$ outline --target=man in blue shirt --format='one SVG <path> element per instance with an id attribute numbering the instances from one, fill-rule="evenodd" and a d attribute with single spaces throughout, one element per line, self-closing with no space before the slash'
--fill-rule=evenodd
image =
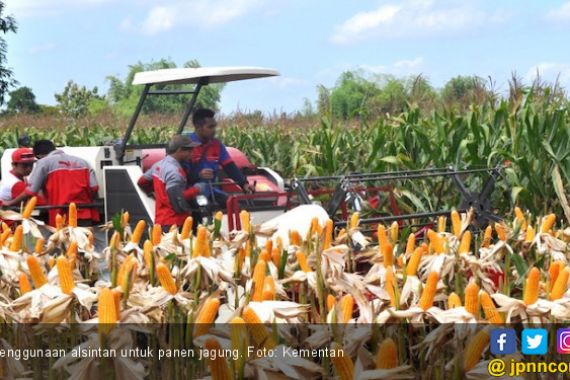
<path id="1" fill-rule="evenodd" d="M 246 192 L 252 192 L 252 187 L 248 184 L 247 180 L 231 158 L 224 144 L 215 137 L 217 124 L 214 111 L 209 109 L 198 109 L 193 113 L 192 121 L 195 128 L 194 132 L 187 135 L 193 140 L 202 144 L 192 150 L 191 164 L 184 166 L 188 173 L 188 184 L 216 182 L 219 170 L 223 170 L 225 174 L 241 187 Z M 225 207 L 226 195 L 223 191 L 208 185 L 206 188 L 206 195 L 211 198 L 212 192 L 217 202 L 223 207 Z"/>

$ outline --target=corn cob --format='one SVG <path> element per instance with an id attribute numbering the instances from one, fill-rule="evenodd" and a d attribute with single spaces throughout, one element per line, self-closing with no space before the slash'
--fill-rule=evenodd
<path id="1" fill-rule="evenodd" d="M 208 298 L 205 302 L 197 316 L 195 322 L 195 326 L 193 334 L 193 337 L 196 338 L 207 333 L 210 329 L 211 325 L 215 320 L 220 304 L 220 300 L 216 298 Z"/>
<path id="2" fill-rule="evenodd" d="M 37 203 L 37 198 L 35 195 L 28 200 L 24 209 L 22 213 L 22 217 L 23 219 L 27 219 L 31 217 L 33 211 Z"/>
<path id="3" fill-rule="evenodd" d="M 384 267 L 388 267 L 393 265 L 394 263 L 393 248 L 392 244 L 388 243 L 382 247 L 383 261 L 383 263 Z"/>
<path id="4" fill-rule="evenodd" d="M 120 320 L 121 316 L 121 293 L 119 290 L 113 289 L 112 292 L 114 300 L 115 307 L 117 319 Z"/>
<path id="5" fill-rule="evenodd" d="M 554 225 L 556 221 L 556 217 L 555 214 L 550 214 L 546 216 L 545 216 L 543 220 L 543 222 L 541 226 L 541 233 L 547 233 L 551 230 Z"/>
<path id="6" fill-rule="evenodd" d="M 238 358 L 233 358 L 235 359 L 234 364 L 238 379 L 240 378 L 245 364 L 245 359 L 247 354 L 246 349 L 249 345 L 248 340 L 247 327 L 246 329 L 245 321 L 240 317 L 236 315 L 229 323 L 230 331 L 231 347 L 234 352 L 238 352 Z"/>
<path id="7" fill-rule="evenodd" d="M 193 223 L 193 218 L 189 216 L 185 220 L 183 224 L 181 232 L 181 237 L 180 235 L 181 240 L 184 240 L 189 238 L 192 231 Z"/>
<path id="8" fill-rule="evenodd" d="M 258 260 L 261 259 L 265 261 L 266 263 L 272 261 L 272 259 L 269 251 L 267 251 L 264 247 L 258 257 Z"/>
<path id="9" fill-rule="evenodd" d="M 481 247 L 488 247 L 490 244 L 492 236 L 492 229 L 491 225 L 488 225 L 485 230 L 482 245 L 481 243 Z"/>
<path id="10" fill-rule="evenodd" d="M 146 226 L 146 222 L 143 220 L 139 220 L 136 225 L 131 237 L 131 242 L 137 245 L 140 241 L 144 232 L 144 230 Z"/>
<path id="11" fill-rule="evenodd" d="M 386 231 L 385 227 L 381 224 L 379 224 L 377 228 L 377 235 L 378 243 L 380 247 L 386 244 L 388 244 L 388 240 Z"/>
<path id="12" fill-rule="evenodd" d="M 437 231 L 438 233 L 442 233 L 446 231 L 446 226 L 447 218 L 444 216 L 439 216 L 437 226 Z"/>
<path id="13" fill-rule="evenodd" d="M 528 226 L 526 219 L 523 212 L 522 211 L 519 207 L 515 207 L 514 211 L 515 211 L 516 220 L 520 223 L 522 232 L 523 231 L 526 230 Z"/>
<path id="14" fill-rule="evenodd" d="M 334 228 L 333 222 L 331 219 L 327 219 L 326 223 L 325 224 L 325 233 L 323 247 L 324 250 L 328 249 L 331 247 L 333 238 L 333 226 Z"/>
<path id="15" fill-rule="evenodd" d="M 327 311 L 329 311 L 330 312 L 334 307 L 336 303 L 336 299 L 332 294 L 328 294 L 327 297 Z"/>
<path id="16" fill-rule="evenodd" d="M 59 256 L 56 261 L 56 265 L 59 278 L 60 285 L 61 291 L 65 294 L 71 294 L 73 289 L 75 286 L 75 282 L 73 277 L 72 270 L 71 266 L 69 262 L 64 256 Z"/>
<path id="17" fill-rule="evenodd" d="M 20 272 L 19 277 L 19 284 L 20 294 L 23 295 L 31 291 L 32 287 L 27 276 L 24 272 Z"/>
<path id="18" fill-rule="evenodd" d="M 40 254 L 43 250 L 44 245 L 45 241 L 43 238 L 38 238 L 36 241 L 34 248 L 34 253 Z"/>
<path id="19" fill-rule="evenodd" d="M 198 229 L 195 247 L 192 253 L 193 257 L 203 256 L 204 257 L 210 257 L 210 251 L 207 228 L 203 226 L 199 226 Z"/>
<path id="20" fill-rule="evenodd" d="M 472 236 L 470 231 L 466 230 L 463 234 L 458 251 L 459 254 L 465 254 L 469 252 L 470 250 L 471 240 Z"/>
<path id="21" fill-rule="evenodd" d="M 461 307 L 462 305 L 460 297 L 454 292 L 452 292 L 448 297 L 448 309 L 452 309 L 457 307 Z"/>
<path id="22" fill-rule="evenodd" d="M 309 265 L 308 264 L 306 255 L 302 252 L 301 251 L 297 251 L 296 254 L 296 256 L 299 266 L 302 271 L 306 273 L 311 271 L 311 269 Z"/>
<path id="23" fill-rule="evenodd" d="M 10 228 L 6 223 L 2 221 L 1 223 L 0 221 L 0 230 L 3 232 L 10 229 Z"/>
<path id="24" fill-rule="evenodd" d="M 243 309 L 242 317 L 247 324 L 247 327 L 253 339 L 257 346 L 261 346 L 267 349 L 273 349 L 276 345 L 265 327 L 262 323 L 259 317 L 251 307 L 247 306 Z"/>
<path id="25" fill-rule="evenodd" d="M 34 256 L 29 255 L 26 259 L 27 264 L 35 287 L 39 288 L 47 283 L 47 279 L 41 266 L 37 258 Z"/>
<path id="26" fill-rule="evenodd" d="M 564 263 L 561 261 L 554 261 L 556 262 L 552 262 L 549 268 L 549 279 L 547 289 L 549 293 L 552 289 L 560 272 L 564 267 Z"/>
<path id="27" fill-rule="evenodd" d="M 532 226 L 528 226 L 525 236 L 525 242 L 531 242 L 534 240 L 535 236 L 535 230 Z"/>
<path id="28" fill-rule="evenodd" d="M 348 323 L 352 317 L 354 308 L 354 299 L 351 294 L 347 294 L 343 296 L 339 302 L 340 306 L 340 312 L 341 322 L 344 323 Z"/>
<path id="29" fill-rule="evenodd" d="M 126 212 L 123 212 L 122 217 L 121 219 L 123 228 L 125 228 L 129 223 L 130 215 L 128 211 L 124 211 Z"/>
<path id="30" fill-rule="evenodd" d="M 397 244 L 398 240 L 399 232 L 399 226 L 398 222 L 394 221 L 391 226 L 390 231 L 390 235 L 392 244 Z"/>
<path id="31" fill-rule="evenodd" d="M 390 298 L 390 304 L 392 307 L 396 307 L 396 296 L 395 289 L 397 286 L 396 280 L 394 274 L 392 270 L 392 267 L 388 266 L 386 271 L 385 284 L 385 289 L 388 294 Z"/>
<path id="32" fill-rule="evenodd" d="M 507 239 L 507 235 L 506 226 L 501 223 L 495 223 L 495 231 L 496 229 L 498 239 L 502 241 L 506 241 Z"/>
<path id="33" fill-rule="evenodd" d="M 66 256 L 67 258 L 70 262 L 71 267 L 74 268 L 77 257 L 78 250 L 78 246 L 76 241 L 72 241 L 69 246 L 66 252 Z"/>
<path id="34" fill-rule="evenodd" d="M 459 214 L 456 210 L 451 211 L 452 231 L 453 233 L 458 239 L 461 235 L 461 218 Z"/>
<path id="35" fill-rule="evenodd" d="M 222 211 L 218 211 L 215 213 L 214 220 L 220 222 L 221 222 L 223 217 L 223 213 Z"/>
<path id="36" fill-rule="evenodd" d="M 415 238 L 415 234 L 411 233 L 410 234 L 407 239 L 406 252 L 405 250 L 406 255 L 412 254 L 414 252 L 415 248 L 415 243 L 416 245 Z"/>
<path id="37" fill-rule="evenodd" d="M 301 237 L 298 231 L 294 230 L 290 232 L 290 244 L 296 246 L 300 246 L 302 241 Z"/>
<path id="38" fill-rule="evenodd" d="M 433 230 L 429 229 L 427 233 L 428 238 L 435 252 L 439 254 L 441 253 L 445 253 L 445 239 Z"/>
<path id="39" fill-rule="evenodd" d="M 73 202 L 69 204 L 68 215 L 68 224 L 69 226 L 74 228 L 78 226 L 77 221 L 77 208 L 76 204 Z"/>
<path id="40" fill-rule="evenodd" d="M 160 244 L 162 237 L 162 228 L 160 224 L 154 224 L 152 230 L 151 234 L 152 244 L 156 246 Z"/>
<path id="41" fill-rule="evenodd" d="M 359 212 L 355 212 L 351 215 L 350 222 L 350 229 L 353 229 L 358 227 L 360 222 L 360 216 Z"/>
<path id="42" fill-rule="evenodd" d="M 115 298 L 112 291 L 109 288 L 105 288 L 100 291 L 98 302 L 98 308 L 99 330 L 102 334 L 107 334 L 113 326 L 117 322 L 118 318 L 115 302 Z"/>
<path id="43" fill-rule="evenodd" d="M 320 231 L 322 231 L 319 221 L 317 217 L 313 217 L 311 221 L 311 225 L 310 236 L 314 236 L 315 234 L 320 235 Z"/>
<path id="44" fill-rule="evenodd" d="M 161 262 L 156 267 L 156 273 L 160 283 L 164 290 L 171 294 L 171 295 L 175 295 L 178 291 L 177 286 L 173 278 L 169 269 L 165 264 Z"/>
<path id="45" fill-rule="evenodd" d="M 56 230 L 61 230 L 64 226 L 65 222 L 63 216 L 59 214 L 57 214 L 56 217 Z"/>
<path id="46" fill-rule="evenodd" d="M 339 380 L 353 380 L 354 376 L 354 364 L 351 358 L 342 348 L 338 343 L 334 342 L 332 345 L 332 350 L 338 354 L 336 355 L 332 355 L 331 359 Z M 343 354 L 339 353 L 343 350 Z"/>
<path id="47" fill-rule="evenodd" d="M 22 225 L 20 225 L 16 227 L 9 250 L 15 252 L 16 252 L 20 251 L 22 247 L 23 237 L 23 229 Z"/>
<path id="48" fill-rule="evenodd" d="M 56 260 L 53 256 L 48 259 L 48 266 L 50 270 L 54 267 L 56 263 Z"/>
<path id="49" fill-rule="evenodd" d="M 208 364 L 210 371 L 212 380 L 231 380 L 232 378 L 228 364 L 226 360 L 223 355 L 216 355 L 208 360 Z M 217 339 L 213 338 L 210 338 L 205 341 L 205 346 L 206 350 L 219 352 L 221 351 L 221 347 Z"/>
<path id="50" fill-rule="evenodd" d="M 120 234 L 118 232 L 114 232 L 110 240 L 109 247 L 115 249 L 119 249 L 120 238 Z"/>
<path id="51" fill-rule="evenodd" d="M 11 235 L 11 230 L 8 228 L 3 231 L 0 237 L 0 242 L 3 247 L 5 243 Z"/>
<path id="52" fill-rule="evenodd" d="M 376 369 L 389 369 L 394 368 L 398 366 L 398 357 L 397 348 L 395 343 L 392 338 L 387 338 L 380 343 L 376 357 Z"/>
<path id="53" fill-rule="evenodd" d="M 279 268 L 281 260 L 281 252 L 278 247 L 274 247 L 272 250 L 272 261 L 274 265 L 278 268 Z"/>
<path id="54" fill-rule="evenodd" d="M 552 288 L 550 295 L 550 299 L 553 301 L 561 298 L 567 290 L 568 281 L 570 274 L 570 268 L 566 267 L 560 272 Z"/>
<path id="55" fill-rule="evenodd" d="M 263 291 L 262 296 L 263 300 L 274 300 L 276 292 L 275 287 L 275 282 L 272 276 L 268 274 L 265 278 L 263 287 Z"/>
<path id="56" fill-rule="evenodd" d="M 420 261 L 422 254 L 422 249 L 423 248 L 419 247 L 414 250 L 414 251 L 410 259 L 406 268 L 406 272 L 408 276 L 415 276 L 417 275 L 417 271 Z"/>
<path id="57" fill-rule="evenodd" d="M 479 313 L 479 302 L 478 298 L 479 292 L 479 286 L 475 282 L 471 281 L 465 289 L 465 307 L 466 311 L 470 313 L 476 317 L 478 317 Z"/>
<path id="58" fill-rule="evenodd" d="M 263 260 L 259 260 L 256 264 L 252 275 L 253 285 L 252 295 L 251 300 L 254 301 L 262 301 L 263 297 L 263 285 L 266 273 L 266 262 Z"/>
<path id="59" fill-rule="evenodd" d="M 464 352 L 464 358 L 463 362 L 464 372 L 466 373 L 473 369 L 477 363 L 481 360 L 481 356 L 485 348 L 489 342 L 489 334 L 486 329 L 482 329 L 473 337 L 469 341 L 465 351 Z"/>
<path id="60" fill-rule="evenodd" d="M 264 248 L 267 252 L 272 253 L 273 245 L 273 240 L 271 239 L 267 239 L 265 243 Z"/>
<path id="61" fill-rule="evenodd" d="M 540 273 L 539 268 L 533 267 L 528 274 L 524 291 L 523 298 L 525 305 L 529 305 L 533 304 L 538 300 Z"/>
<path id="62" fill-rule="evenodd" d="M 153 245 L 151 241 L 147 239 L 144 243 L 143 246 L 143 257 L 145 262 L 145 266 L 150 269 L 152 265 Z"/>
<path id="63" fill-rule="evenodd" d="M 485 291 L 481 289 L 480 295 L 481 305 L 483 309 L 486 318 L 490 323 L 497 324 L 503 324 L 504 320 L 502 316 L 498 311 L 492 299 L 489 294 Z"/>
<path id="64" fill-rule="evenodd" d="M 436 291 L 437 285 L 439 278 L 439 274 L 433 271 L 429 273 L 429 274 L 424 288 L 421 295 L 418 306 L 425 311 L 429 309 L 433 304 Z"/>
<path id="65" fill-rule="evenodd" d="M 245 210 L 242 210 L 239 215 L 240 219 L 241 227 L 242 231 L 248 232 L 249 234 L 250 230 L 250 217 L 249 213 Z"/>

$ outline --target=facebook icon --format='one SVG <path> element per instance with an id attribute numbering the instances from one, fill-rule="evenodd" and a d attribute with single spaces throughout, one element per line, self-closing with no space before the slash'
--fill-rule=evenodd
<path id="1" fill-rule="evenodd" d="M 495 329 L 491 331 L 490 342 L 490 350 L 492 354 L 497 355 L 507 355 L 512 354 L 516 352 L 516 334 L 514 329 Z"/>

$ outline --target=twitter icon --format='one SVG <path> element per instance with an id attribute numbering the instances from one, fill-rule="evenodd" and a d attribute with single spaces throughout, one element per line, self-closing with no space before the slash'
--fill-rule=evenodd
<path id="1" fill-rule="evenodd" d="M 546 329 L 524 329 L 522 332 L 521 342 L 522 346 L 522 353 L 528 355 L 543 355 L 547 353 L 548 349 L 548 334 Z"/>

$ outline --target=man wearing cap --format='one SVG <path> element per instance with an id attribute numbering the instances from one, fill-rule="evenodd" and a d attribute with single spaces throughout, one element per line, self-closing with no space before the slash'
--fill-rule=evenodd
<path id="1" fill-rule="evenodd" d="M 26 188 L 26 182 L 25 178 L 31 173 L 34 163 L 36 160 L 31 148 L 18 148 L 12 154 L 12 169 L 4 179 L 3 177 L 0 187 L 0 200 L 3 204 L 12 201 L 20 195 L 23 194 Z"/>
<path id="2" fill-rule="evenodd" d="M 147 193 L 154 192 L 155 202 L 155 223 L 161 225 L 164 231 L 168 231 L 172 225 L 182 226 L 185 220 L 191 213 L 191 207 L 189 202 L 195 198 L 201 191 L 201 185 L 197 184 L 191 187 L 187 187 L 187 175 L 181 164 L 189 161 L 191 157 L 193 148 L 200 146 L 200 142 L 193 142 L 189 137 L 180 135 L 175 135 L 167 145 L 166 150 L 167 157 L 157 162 L 140 177 L 137 184 Z"/>

